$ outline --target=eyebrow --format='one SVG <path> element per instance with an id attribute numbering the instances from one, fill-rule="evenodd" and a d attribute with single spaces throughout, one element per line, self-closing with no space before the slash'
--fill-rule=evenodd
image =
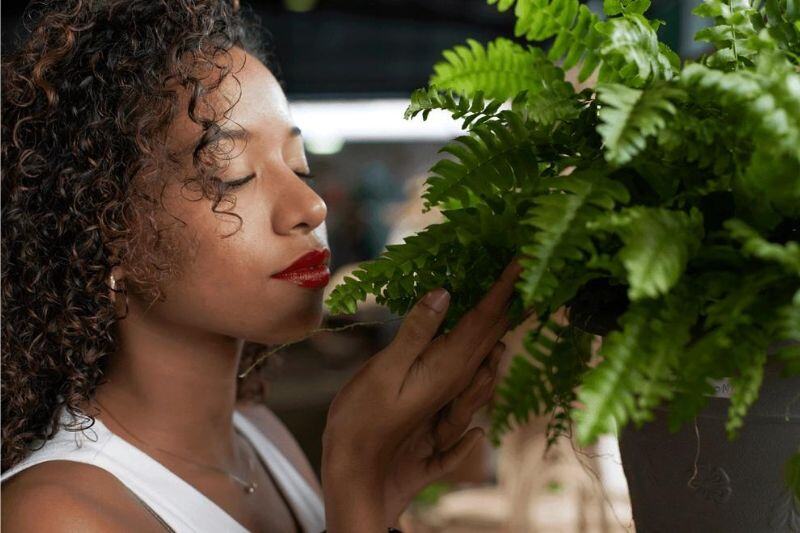
<path id="1" fill-rule="evenodd" d="M 221 127 L 219 133 L 227 135 L 225 136 L 221 136 L 209 143 L 206 147 L 212 147 L 227 139 L 234 141 L 239 140 L 248 140 L 250 136 L 250 131 L 244 128 L 233 129 Z M 289 137 L 292 138 L 302 135 L 300 128 L 296 126 L 292 126 L 289 131 Z M 192 151 L 195 146 L 192 144 L 188 144 L 181 153 L 188 153 Z"/>
<path id="2" fill-rule="evenodd" d="M 221 134 L 226 134 L 226 139 L 235 140 L 246 140 L 250 138 L 250 133 L 246 128 L 236 129 L 223 128 L 219 130 Z M 289 137 L 293 137 L 300 136 L 302 133 L 299 127 L 294 126 L 289 129 Z M 212 142 L 218 142 L 223 139 L 219 139 Z"/>

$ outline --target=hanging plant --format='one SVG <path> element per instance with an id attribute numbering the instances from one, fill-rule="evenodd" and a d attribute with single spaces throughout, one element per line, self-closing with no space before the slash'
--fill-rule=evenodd
<path id="1" fill-rule="evenodd" d="M 730 439 L 735 438 L 750 405 L 757 399 L 767 358 L 780 362 L 785 376 L 800 375 L 800 326 L 800 9 L 794 0 L 707 0 L 693 12 L 714 22 L 695 36 L 713 46 L 713 51 L 696 61 L 683 61 L 656 36 L 661 21 L 647 19 L 648 0 L 605 0 L 605 21 L 575 0 L 488 0 L 502 11 L 515 8 L 515 37 L 531 43 L 554 39 L 548 51 L 501 37 L 485 46 L 473 40 L 445 51 L 426 87 L 413 92 L 406 119 L 443 109 L 461 122 L 465 133 L 439 150 L 448 155 L 431 167 L 424 195 L 425 209 L 441 208 L 445 219 L 366 262 L 333 291 L 326 303 L 332 313 L 352 313 L 368 293 L 401 315 L 426 291 L 442 285 L 453 294 L 443 332 L 477 301 L 511 258 L 521 254 L 523 269 L 512 310 L 516 324 L 532 309 L 542 320 L 524 339 L 526 353 L 514 357 L 493 413 L 492 439 L 533 414 L 551 416 L 548 434 L 551 441 L 573 426 L 582 445 L 632 422 L 638 425 L 653 419 L 655 407 L 668 404 L 672 430 L 695 417 L 713 392 L 711 379 L 731 378 L 732 390 L 726 428 Z M 596 76 L 596 87 L 576 91 L 563 74 L 575 66 L 580 82 Z M 562 327 L 548 318 L 566 305 L 571 323 Z M 590 354 L 592 335 L 604 335 L 600 354 Z M 797 481 L 798 454 L 787 467 L 787 479 Z"/>

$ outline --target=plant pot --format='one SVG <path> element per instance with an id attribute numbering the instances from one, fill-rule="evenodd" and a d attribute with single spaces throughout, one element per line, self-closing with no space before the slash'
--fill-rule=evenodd
<path id="1" fill-rule="evenodd" d="M 637 533 L 710 532 L 740 533 L 785 532 L 800 531 L 800 504 L 789 489 L 784 477 L 785 463 L 800 447 L 800 376 L 781 379 L 777 365 L 770 363 L 765 368 L 764 379 L 757 402 L 749 410 L 737 439 L 728 442 L 725 430 L 729 398 L 712 397 L 694 423 L 687 423 L 677 433 L 671 434 L 666 427 L 666 409 L 657 409 L 655 420 L 638 429 L 630 424 L 620 434 L 620 451 L 630 493 L 634 521 Z"/>

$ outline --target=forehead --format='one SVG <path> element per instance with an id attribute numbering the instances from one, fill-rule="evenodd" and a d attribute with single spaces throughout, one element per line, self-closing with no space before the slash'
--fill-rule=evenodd
<path id="1" fill-rule="evenodd" d="M 205 118 L 215 116 L 219 125 L 227 129 L 235 130 L 246 129 L 252 137 L 258 137 L 267 142 L 271 139 L 280 140 L 293 125 L 287 101 L 282 89 L 272 73 L 257 58 L 237 46 L 228 51 L 229 56 L 219 55 L 216 64 L 225 64 L 230 71 L 218 87 L 196 102 L 196 115 Z M 203 133 L 201 125 L 191 120 L 188 113 L 191 93 L 186 89 L 178 87 L 179 103 L 176 116 L 168 130 L 167 144 L 171 151 L 184 155 L 191 152 Z M 217 69 L 201 74 L 205 85 L 216 81 L 220 74 Z"/>

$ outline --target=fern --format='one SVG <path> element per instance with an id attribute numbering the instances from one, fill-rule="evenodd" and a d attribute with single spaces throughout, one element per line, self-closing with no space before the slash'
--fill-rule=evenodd
<path id="1" fill-rule="evenodd" d="M 783 372 L 784 376 L 796 375 L 800 374 L 800 342 L 796 341 L 800 338 L 800 289 L 795 293 L 791 302 L 787 304 L 777 311 L 777 324 L 778 336 L 783 342 L 777 350 L 775 355 L 784 365 Z"/>
<path id="2" fill-rule="evenodd" d="M 749 408 L 756 401 L 763 378 L 763 368 L 767 358 L 766 350 L 758 350 L 747 354 L 746 359 L 739 361 L 738 374 L 731 378 L 732 392 L 726 429 L 730 437 L 734 438 L 741 427 L 745 416 Z"/>
<path id="3" fill-rule="evenodd" d="M 745 275 L 734 277 L 728 272 L 710 272 L 698 281 L 706 292 L 708 303 L 703 312 L 705 316 L 703 331 L 681 357 L 679 386 L 680 390 L 673 402 L 675 408 L 670 414 L 670 424 L 673 429 L 696 415 L 705 403 L 705 395 L 712 392 L 706 379 L 728 377 L 746 384 L 733 393 L 727 426 L 731 438 L 735 434 L 747 409 L 755 397 L 751 391 L 759 385 L 758 375 L 763 364 L 763 356 L 771 342 L 781 338 L 781 322 L 779 318 L 782 307 L 789 303 L 792 294 L 800 288 L 800 279 L 786 274 L 771 264 L 755 268 Z"/>
<path id="4" fill-rule="evenodd" d="M 425 201 L 424 210 L 428 211 L 432 206 L 440 205 L 448 198 L 456 199 L 464 206 L 472 205 L 474 197 L 490 203 L 498 194 L 519 186 L 526 180 L 532 180 L 538 175 L 537 158 L 534 145 L 529 131 L 519 115 L 513 111 L 505 110 L 498 115 L 497 120 L 486 121 L 474 125 L 468 135 L 460 136 L 439 151 L 452 154 L 456 160 L 444 159 L 438 162 L 430 169 L 431 175 L 427 181 L 427 187 L 423 197 Z"/>
<path id="5" fill-rule="evenodd" d="M 411 101 L 404 114 L 406 120 L 411 119 L 422 113 L 423 120 L 427 120 L 429 113 L 436 109 L 449 111 L 453 119 L 463 119 L 462 129 L 466 129 L 472 124 L 479 124 L 494 117 L 503 102 L 502 100 L 492 100 L 486 102 L 482 91 L 478 91 L 469 97 L 451 91 L 441 90 L 434 87 L 426 89 L 416 89 L 411 96 Z"/>
<path id="6" fill-rule="evenodd" d="M 677 55 L 657 40 L 654 27 L 640 14 L 650 3 L 626 3 L 624 10 L 619 3 L 609 11 L 614 14 L 623 14 L 602 22 L 584 5 L 575 0 L 520 0 L 516 2 L 515 14 L 517 18 L 514 31 L 516 36 L 522 36 L 531 41 L 541 41 L 556 37 L 546 57 L 554 62 L 563 59 L 563 69 L 569 69 L 581 62 L 582 66 L 578 76 L 579 81 L 585 80 L 600 66 L 600 81 L 625 81 L 636 87 L 642 86 L 652 80 L 670 79 L 678 62 Z M 499 11 L 506 11 L 514 2 L 500 2 Z"/>
<path id="7" fill-rule="evenodd" d="M 522 246 L 521 251 L 527 256 L 519 262 L 525 269 L 517 286 L 526 305 L 540 304 L 547 301 L 556 291 L 561 282 L 556 274 L 569 261 L 581 261 L 590 257 L 595 251 L 585 225 L 597 218 L 605 211 L 612 209 L 616 203 L 625 203 L 628 199 L 628 193 L 622 185 L 594 173 L 582 173 L 551 180 L 552 193 L 535 197 L 535 205 L 523 222 L 538 231 L 533 232 L 531 242 Z"/>
<path id="8" fill-rule="evenodd" d="M 434 65 L 434 74 L 430 77 L 429 85 L 444 90 L 451 90 L 467 97 L 485 94 L 489 98 L 505 101 L 511 98 L 525 100 L 533 119 L 546 124 L 576 116 L 579 109 L 579 103 L 572 85 L 564 80 L 564 71 L 547 59 L 543 51 L 537 48 L 525 48 L 504 38 L 499 38 L 484 47 L 472 39 L 467 40 L 468 47 L 460 45 L 444 52 L 444 60 Z"/>
<path id="9" fill-rule="evenodd" d="M 561 326 L 551 321 L 545 321 L 526 335 L 522 343 L 526 353 L 514 356 L 510 364 L 512 370 L 498 388 L 492 418 L 490 437 L 495 443 L 499 443 L 499 436 L 515 424 L 524 424 L 532 413 L 542 415 L 551 413 L 547 429 L 548 447 L 559 437 L 569 433 L 569 409 L 575 398 L 575 382 L 585 370 L 591 354 L 591 336 L 574 328 Z"/>
<path id="10" fill-rule="evenodd" d="M 692 254 L 699 246 L 703 235 L 702 216 L 698 210 L 692 210 L 689 214 L 682 212 L 656 208 L 632 207 L 598 219 L 591 224 L 590 228 L 606 231 L 612 231 L 620 237 L 624 244 L 617 254 L 627 271 L 628 297 L 632 300 L 656 297 L 669 291 L 681 277 Z"/>
<path id="11" fill-rule="evenodd" d="M 585 375 L 582 380 L 582 387 L 578 395 L 578 401 L 583 405 L 582 409 L 574 411 L 573 418 L 576 422 L 578 442 L 583 443 L 591 442 L 599 435 L 605 433 L 614 433 L 624 424 L 635 409 L 636 403 L 634 390 L 636 381 L 641 380 L 641 375 L 637 372 L 636 357 L 641 354 L 639 347 L 647 333 L 648 314 L 633 307 L 620 319 L 621 331 L 613 331 L 604 341 L 602 352 L 603 362 Z"/>
<path id="12" fill-rule="evenodd" d="M 542 41 L 557 36 L 547 56 L 553 62 L 563 58 L 563 69 L 569 69 L 582 61 L 582 67 L 578 76 L 579 80 L 584 81 L 594 72 L 601 60 L 598 49 L 603 40 L 602 35 L 594 28 L 599 19 L 584 5 L 579 4 L 578 0 L 518 0 L 515 9 L 516 21 L 514 31 L 516 37 L 524 36 L 530 41 Z M 498 3 L 499 11 L 505 11 L 514 5 L 513 1 L 504 1 L 488 0 L 489 4 Z"/>
<path id="13" fill-rule="evenodd" d="M 796 0 L 706 0 L 694 13 L 712 20 L 696 37 L 714 47 L 707 55 L 684 65 L 656 36 L 661 22 L 647 20 L 648 0 L 604 0 L 605 21 L 575 0 L 487 0 L 503 11 L 515 8 L 515 35 L 537 43 L 552 39 L 549 51 L 501 37 L 486 45 L 470 40 L 445 52 L 426 88 L 413 92 L 406 119 L 442 110 L 461 122 L 464 133 L 441 148 L 442 158 L 431 167 L 424 194 L 425 210 L 439 207 L 446 218 L 362 265 L 330 294 L 331 312 L 353 312 L 368 293 L 400 315 L 428 290 L 443 285 L 454 296 L 442 329 L 447 331 L 482 295 L 511 257 L 521 255 L 523 268 L 512 306 L 515 321 L 531 308 L 539 312 L 543 322 L 525 336 L 524 353 L 516 356 L 499 391 L 492 422 L 492 440 L 534 413 L 548 418 L 548 440 L 570 433 L 575 421 L 580 442 L 588 443 L 604 432 L 650 421 L 657 406 L 668 406 L 671 430 L 694 418 L 708 401 L 711 379 L 730 378 L 734 389 L 726 422 L 728 438 L 735 438 L 758 394 L 768 362 L 780 362 L 785 376 L 800 376 L 800 249 L 796 238 L 800 220 L 800 25 Z M 597 72 L 598 86 L 576 92 L 565 80 L 564 71 L 578 66 L 580 81 Z M 595 362 L 589 354 L 588 337 L 576 327 L 601 331 L 605 340 Z M 576 325 L 555 325 L 546 317 L 566 305 Z"/>
<path id="14" fill-rule="evenodd" d="M 600 50 L 602 61 L 598 79 L 602 82 L 623 82 L 632 87 L 643 87 L 653 82 L 671 79 L 679 66 L 678 56 L 657 39 L 655 29 L 643 16 L 633 13 L 596 23 L 597 30 L 603 34 L 605 38 Z"/>
<path id="15" fill-rule="evenodd" d="M 799 242 L 790 241 L 784 244 L 771 243 L 762 237 L 756 230 L 739 220 L 732 219 L 725 222 L 725 226 L 730 232 L 734 239 L 742 243 L 742 251 L 749 256 L 777 263 L 783 266 L 790 272 L 800 275 L 800 246 Z"/>
<path id="16" fill-rule="evenodd" d="M 573 412 L 579 443 L 593 442 L 601 433 L 614 432 L 630 420 L 639 425 L 652 419 L 652 409 L 663 401 L 671 398 L 675 387 L 673 372 L 686 345 L 690 339 L 690 331 L 700 311 L 699 298 L 685 286 L 661 299 L 635 302 L 620 320 L 620 330 L 612 333 L 605 339 L 600 354 L 602 361 L 583 376 L 577 399 L 584 407 Z"/>
<path id="17" fill-rule="evenodd" d="M 665 127 L 669 119 L 676 114 L 677 110 L 673 100 L 683 99 L 686 93 L 671 85 L 660 85 L 644 90 L 633 89 L 617 84 L 606 84 L 598 87 L 598 97 L 603 106 L 599 113 L 603 124 L 597 128 L 603 139 L 605 146 L 605 157 L 611 163 L 617 165 L 625 164 L 645 149 L 648 137 L 652 137 Z"/>
<path id="18" fill-rule="evenodd" d="M 713 19 L 716 25 L 701 29 L 696 35 L 694 39 L 711 43 L 717 50 L 705 58 L 705 64 L 713 68 L 718 68 L 724 70 L 735 70 L 743 66 L 752 66 L 754 58 L 758 52 L 758 48 L 753 44 L 758 32 L 751 21 L 758 11 L 752 0 L 706 0 L 692 12 L 697 15 Z"/>
<path id="19" fill-rule="evenodd" d="M 800 214 L 800 75 L 794 69 L 780 63 L 775 57 L 762 56 L 757 61 L 757 69 L 744 72 L 723 72 L 696 64 L 686 66 L 681 77 L 682 84 L 693 93 L 698 102 L 712 102 L 729 120 L 737 125 L 735 132 L 748 147 L 750 158 L 742 162 L 735 177 L 737 186 L 741 193 L 749 196 L 752 202 L 763 204 L 760 216 L 767 216 L 771 205 L 788 214 Z"/>
<path id="20" fill-rule="evenodd" d="M 787 461 L 786 466 L 785 476 L 787 484 L 792 492 L 797 501 L 797 504 L 800 504 L 800 448 L 797 453 L 793 454 L 789 461 Z"/>

